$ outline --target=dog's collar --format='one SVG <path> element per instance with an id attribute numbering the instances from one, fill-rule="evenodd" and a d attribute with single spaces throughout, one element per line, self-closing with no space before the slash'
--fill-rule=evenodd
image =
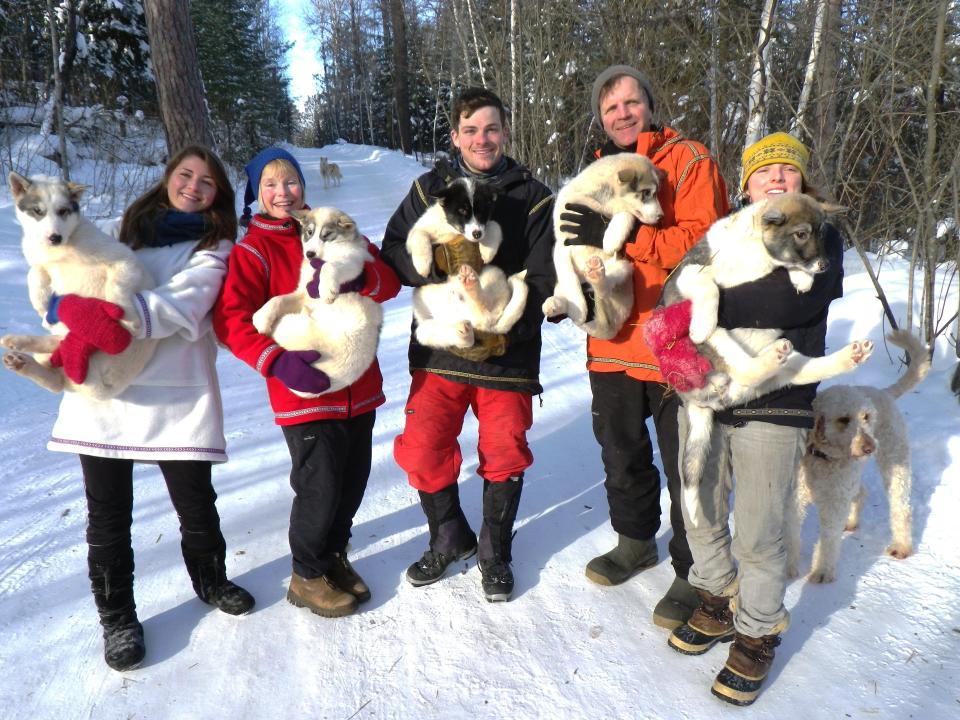
<path id="1" fill-rule="evenodd" d="M 807 447 L 807 454 L 820 459 L 829 461 L 831 458 L 824 453 L 818 449 L 811 443 Z"/>

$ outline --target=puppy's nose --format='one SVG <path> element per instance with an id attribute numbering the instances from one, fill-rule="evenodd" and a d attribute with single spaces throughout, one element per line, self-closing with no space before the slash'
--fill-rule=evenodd
<path id="1" fill-rule="evenodd" d="M 61 244 L 63 239 L 60 234 L 51 234 L 48 239 L 51 245 L 55 246 Z"/>
<path id="2" fill-rule="evenodd" d="M 309 250 L 305 252 L 305 256 L 309 259 L 316 257 L 316 252 L 312 250 Z"/>
<path id="3" fill-rule="evenodd" d="M 472 237 L 477 240 L 481 239 L 483 235 L 483 234 L 482 230 L 478 229 L 477 229 L 472 232 Z"/>

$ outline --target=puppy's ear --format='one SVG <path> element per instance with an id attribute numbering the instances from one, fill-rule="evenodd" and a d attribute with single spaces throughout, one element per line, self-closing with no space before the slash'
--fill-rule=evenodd
<path id="1" fill-rule="evenodd" d="M 635 180 L 637 176 L 636 170 L 632 168 L 625 168 L 618 171 L 618 181 L 625 185 L 629 184 Z"/>
<path id="2" fill-rule="evenodd" d="M 67 187 L 70 199 L 75 203 L 77 203 L 84 192 L 89 186 L 72 182 L 67 182 Z"/>
<path id="3" fill-rule="evenodd" d="M 654 165 L 653 168 L 658 185 L 658 186 L 666 179 L 668 175 L 666 171 L 659 167 Z"/>
<path id="4" fill-rule="evenodd" d="M 821 203 L 821 208 L 824 213 L 829 216 L 833 216 L 847 213 L 850 209 L 848 207 L 830 203 Z"/>
<path id="5" fill-rule="evenodd" d="M 787 220 L 787 214 L 780 210 L 775 208 L 769 208 L 762 215 L 762 220 L 764 224 L 776 226 L 781 226 L 785 224 Z"/>
<path id="6" fill-rule="evenodd" d="M 453 185 L 447 185 L 433 192 L 430 196 L 436 200 L 441 201 L 453 193 Z"/>
<path id="7" fill-rule="evenodd" d="M 15 200 L 19 199 L 30 186 L 31 184 L 27 178 L 15 172 L 11 171 L 8 175 L 8 184 L 12 195 Z"/>
<path id="8" fill-rule="evenodd" d="M 356 229 L 356 224 L 351 217 L 345 214 L 346 213 L 341 213 L 337 219 L 337 224 L 339 228 L 346 230 L 352 231 Z"/>
<path id="9" fill-rule="evenodd" d="M 290 215 L 299 222 L 302 223 L 309 214 L 310 210 L 302 209 L 288 211 Z"/>

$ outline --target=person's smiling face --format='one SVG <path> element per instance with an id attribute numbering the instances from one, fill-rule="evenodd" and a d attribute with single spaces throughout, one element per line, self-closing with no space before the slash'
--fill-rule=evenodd
<path id="1" fill-rule="evenodd" d="M 803 177 L 799 169 L 793 165 L 784 163 L 775 163 L 763 166 L 754 171 L 747 180 L 746 189 L 747 194 L 753 203 L 768 197 L 789 192 L 802 192 Z"/>
<path id="2" fill-rule="evenodd" d="M 275 219 L 284 219 L 290 217 L 291 211 L 303 209 L 304 204 L 303 187 L 297 175 L 282 169 L 278 172 L 271 172 L 265 168 L 260 181 L 259 194 L 259 204 L 262 212 Z"/>
<path id="3" fill-rule="evenodd" d="M 609 138 L 620 148 L 629 149 L 635 148 L 640 133 L 649 131 L 652 124 L 652 114 L 646 92 L 633 77 L 623 75 L 600 100 L 599 104 L 603 129 Z"/>
<path id="4" fill-rule="evenodd" d="M 477 109 L 468 117 L 461 115 L 458 129 L 451 132 L 451 138 L 455 147 L 459 149 L 462 159 L 469 169 L 478 173 L 488 173 L 498 165 L 504 154 L 504 145 L 508 134 L 503 125 L 499 110 L 493 106 L 485 106 Z"/>
<path id="5" fill-rule="evenodd" d="M 182 212 L 202 212 L 210 208 L 217 194 L 217 189 L 214 177 L 205 161 L 198 156 L 186 156 L 177 166 L 171 174 L 167 184 L 167 194 L 170 205 L 175 209 Z"/>

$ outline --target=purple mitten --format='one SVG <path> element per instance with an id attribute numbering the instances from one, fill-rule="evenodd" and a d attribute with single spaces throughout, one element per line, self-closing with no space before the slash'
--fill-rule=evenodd
<path id="1" fill-rule="evenodd" d="M 365 287 L 366 281 L 365 271 L 361 270 L 360 274 L 353 279 L 340 285 L 339 290 L 339 294 L 355 292 L 360 292 Z"/>
<path id="2" fill-rule="evenodd" d="M 275 377 L 289 388 L 303 393 L 320 394 L 328 390 L 331 384 L 328 376 L 323 372 L 312 367 L 312 363 L 320 359 L 321 355 L 318 351 L 283 351 L 272 364 L 269 369 L 269 375 Z"/>
<path id="3" fill-rule="evenodd" d="M 319 298 L 319 286 L 320 270 L 324 263 L 323 259 L 310 259 L 310 264 L 314 269 L 313 277 L 306 287 L 307 292 L 310 297 L 315 299 Z M 365 271 L 361 270 L 361 273 L 355 278 L 340 285 L 338 292 L 340 294 L 354 292 L 359 292 L 364 288 L 366 281 Z"/>

